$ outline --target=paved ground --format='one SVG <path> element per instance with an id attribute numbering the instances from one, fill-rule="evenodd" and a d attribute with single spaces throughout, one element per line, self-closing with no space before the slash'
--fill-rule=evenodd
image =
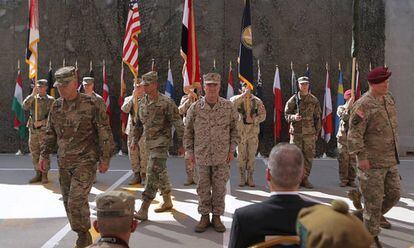
<path id="1" fill-rule="evenodd" d="M 62 203 L 59 187 L 57 182 L 56 159 L 52 160 L 51 182 L 45 186 L 38 184 L 30 185 L 26 182 L 33 174 L 30 156 L 0 155 L 0 248 L 15 248 L 58 247 L 67 248 L 72 247 L 76 239 L 75 233 L 70 230 Z M 222 234 L 218 234 L 211 229 L 201 234 L 194 233 L 193 229 L 199 218 L 197 211 L 197 198 L 194 186 L 183 186 L 185 176 L 183 158 L 170 158 L 167 163 L 173 188 L 174 204 L 174 211 L 165 213 L 155 214 L 153 210 L 160 199 L 159 195 L 150 207 L 149 221 L 140 223 L 130 242 L 130 247 L 199 247 L 197 248 L 227 247 L 229 230 Z M 386 215 L 393 225 L 392 230 L 383 230 L 380 238 L 386 247 L 408 247 L 414 243 L 414 184 L 412 180 L 414 176 L 414 161 L 405 159 L 399 167 L 403 178 L 403 195 L 399 204 Z M 227 187 L 226 206 L 226 213 L 223 219 L 227 228 L 231 227 L 232 215 L 235 209 L 265 199 L 269 194 L 265 185 L 264 170 L 265 166 L 263 161 L 258 158 L 255 176 L 257 188 L 239 188 L 236 164 L 233 161 L 231 180 Z M 329 202 L 333 199 L 345 199 L 347 189 L 338 187 L 338 172 L 336 160 L 328 159 L 315 160 L 311 180 L 316 187 L 312 190 L 300 191 L 304 195 L 325 203 Z M 124 156 L 118 156 L 113 159 L 110 171 L 105 174 L 99 174 L 89 198 L 93 210 L 95 195 L 107 190 L 116 188 L 126 190 L 137 197 L 136 208 L 140 207 L 142 187 L 131 187 L 127 185 L 131 175 L 128 159 Z M 95 238 L 99 236 L 91 230 Z"/>

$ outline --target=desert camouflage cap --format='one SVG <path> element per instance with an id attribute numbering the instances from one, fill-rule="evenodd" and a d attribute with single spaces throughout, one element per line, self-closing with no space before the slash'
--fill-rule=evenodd
<path id="1" fill-rule="evenodd" d="M 89 84 L 94 83 L 94 78 L 92 77 L 83 77 L 82 82 L 83 80 L 82 84 L 85 85 Z"/>
<path id="2" fill-rule="evenodd" d="M 304 83 L 308 83 L 309 85 L 310 82 L 308 77 L 304 76 L 302 78 L 301 76 L 298 80 L 299 85 L 300 84 Z"/>
<path id="3" fill-rule="evenodd" d="M 36 81 L 35 85 L 38 87 L 44 86 L 48 86 L 48 80 L 44 79 L 40 79 Z"/>
<path id="4" fill-rule="evenodd" d="M 125 192 L 121 191 L 109 191 L 96 196 L 96 208 L 98 217 L 122 217 L 133 216 L 135 209 L 135 198 L 129 194 Z"/>
<path id="5" fill-rule="evenodd" d="M 152 83 L 156 83 L 158 80 L 158 73 L 155 71 L 151 71 L 147 73 L 142 76 L 142 84 L 144 85 L 148 85 Z"/>
<path id="6" fill-rule="evenodd" d="M 68 83 L 76 79 L 75 71 L 75 67 L 71 66 L 66 66 L 68 67 L 63 67 L 59 69 L 55 72 L 55 80 L 54 87 L 60 86 Z"/>
<path id="7" fill-rule="evenodd" d="M 221 80 L 221 78 L 220 74 L 216 73 L 208 73 L 203 75 L 203 80 L 205 84 L 220 84 Z"/>

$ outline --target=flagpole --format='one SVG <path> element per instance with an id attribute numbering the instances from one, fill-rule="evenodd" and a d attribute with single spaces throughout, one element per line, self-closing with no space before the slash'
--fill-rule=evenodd
<path id="1" fill-rule="evenodd" d="M 93 63 L 91 59 L 90 61 L 90 71 L 94 70 L 93 69 Z M 122 61 L 121 62 L 122 64 Z"/>
<path id="2" fill-rule="evenodd" d="M 62 67 L 65 67 L 66 62 L 65 59 L 65 57 L 63 60 Z"/>

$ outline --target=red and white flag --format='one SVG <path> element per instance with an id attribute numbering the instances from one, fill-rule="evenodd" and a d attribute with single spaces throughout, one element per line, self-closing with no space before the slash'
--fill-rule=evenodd
<path id="1" fill-rule="evenodd" d="M 126 85 L 124 77 L 124 66 L 122 61 L 121 63 L 121 74 L 120 81 L 121 79 L 120 86 L 120 95 L 118 103 L 119 107 L 121 108 L 124 103 L 124 101 L 126 93 Z M 120 111 L 121 123 L 122 137 L 125 138 L 125 132 L 128 118 L 128 114 L 122 111 Z"/>
<path id="2" fill-rule="evenodd" d="M 326 77 L 326 83 L 325 88 L 324 101 L 322 119 L 322 129 L 321 136 L 326 142 L 330 142 L 329 141 L 333 132 L 332 110 L 332 102 L 330 84 L 329 73 L 328 68 L 327 66 Z"/>
<path id="3" fill-rule="evenodd" d="M 277 66 L 276 68 L 273 85 L 274 103 L 274 140 L 276 140 L 280 139 L 281 135 L 282 125 L 282 121 L 283 107 L 282 98 L 281 85 L 279 72 L 279 68 Z"/>
<path id="4" fill-rule="evenodd" d="M 229 66 L 228 84 L 226 98 L 227 99 L 229 100 L 233 95 L 234 97 L 234 93 L 233 78 L 233 73 L 231 60 L 229 64 L 230 68 Z"/>
<path id="5" fill-rule="evenodd" d="M 201 83 L 198 52 L 196 36 L 195 25 L 195 20 L 193 8 L 193 0 L 185 0 L 182 23 L 182 30 L 181 51 L 181 55 L 184 59 L 183 72 L 182 70 L 184 82 L 183 88 L 185 92 L 190 86 L 195 87 Z"/>
<path id="6" fill-rule="evenodd" d="M 131 0 L 129 4 L 129 9 L 128 16 L 125 33 L 123 47 L 123 60 L 129 67 L 131 71 L 136 78 L 138 75 L 138 71 L 139 67 L 138 62 L 138 36 L 141 32 L 141 28 L 139 12 L 138 7 L 138 0 Z"/>
<path id="7" fill-rule="evenodd" d="M 111 117 L 110 101 L 109 92 L 109 87 L 107 82 L 107 78 L 105 65 L 105 61 L 104 59 L 103 64 L 103 99 L 104 100 L 106 107 L 106 111 L 109 117 L 110 119 Z"/>
<path id="8" fill-rule="evenodd" d="M 28 35 L 26 50 L 26 62 L 29 66 L 29 78 L 33 79 L 37 79 L 38 69 L 38 48 L 37 44 L 38 44 L 40 40 L 39 29 L 39 21 L 38 4 L 38 0 L 29 0 L 28 2 L 29 12 Z"/>

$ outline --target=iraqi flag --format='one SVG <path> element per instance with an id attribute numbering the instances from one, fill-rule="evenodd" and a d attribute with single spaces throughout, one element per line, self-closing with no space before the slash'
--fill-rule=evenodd
<path id="1" fill-rule="evenodd" d="M 25 117 L 22 105 L 23 100 L 22 83 L 22 79 L 21 74 L 19 68 L 17 76 L 15 89 L 14 96 L 12 104 L 12 110 L 14 118 L 13 123 L 13 125 L 14 129 L 18 130 L 19 136 L 23 141 L 26 138 L 27 130 L 25 123 Z"/>
<path id="2" fill-rule="evenodd" d="M 325 88 L 324 101 L 322 119 L 322 129 L 321 136 L 326 142 L 330 142 L 329 141 L 333 132 L 332 113 L 332 102 L 330 84 L 329 73 L 328 68 L 327 66 L 326 77 L 326 83 Z"/>

